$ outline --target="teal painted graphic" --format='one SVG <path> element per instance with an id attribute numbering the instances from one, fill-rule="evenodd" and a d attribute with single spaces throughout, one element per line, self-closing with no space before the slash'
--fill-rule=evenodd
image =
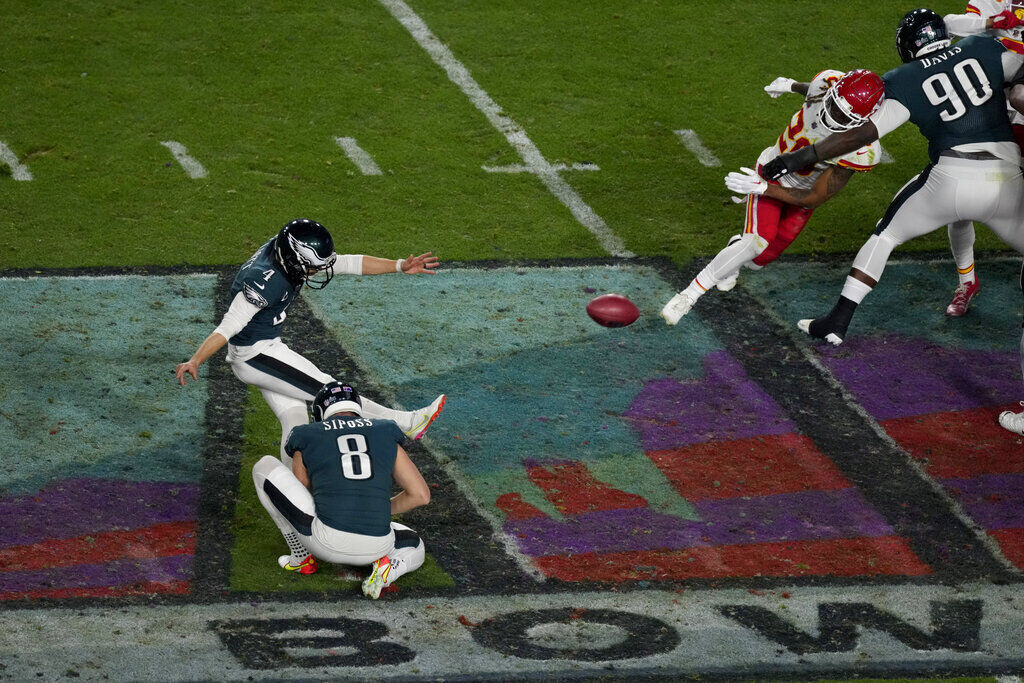
<path id="1" fill-rule="evenodd" d="M 0 335 L 9 342 L 0 347 L 0 444 L 9 456 L 0 467 L 0 489 L 8 496 L 34 492 L 49 481 L 68 478 L 104 478 L 137 481 L 198 482 L 201 471 L 200 451 L 204 434 L 205 381 L 179 388 L 171 373 L 174 363 L 198 344 L 211 330 L 215 275 L 133 276 L 4 279 L 0 285 L 0 302 L 6 314 L 0 317 Z"/>

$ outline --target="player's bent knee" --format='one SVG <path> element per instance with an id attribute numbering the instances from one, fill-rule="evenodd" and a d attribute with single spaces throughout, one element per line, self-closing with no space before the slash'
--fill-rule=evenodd
<path id="1" fill-rule="evenodd" d="M 253 467 L 253 477 L 255 481 L 258 475 L 261 480 L 266 479 L 275 468 L 282 466 L 279 459 L 269 455 L 264 455 Z"/>

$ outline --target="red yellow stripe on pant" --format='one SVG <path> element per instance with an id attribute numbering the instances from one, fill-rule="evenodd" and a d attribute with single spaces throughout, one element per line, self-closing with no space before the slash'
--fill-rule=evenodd
<path id="1" fill-rule="evenodd" d="M 744 234 L 756 233 L 756 216 L 755 205 L 757 197 L 754 195 L 748 195 L 748 199 L 746 208 Z"/>
<path id="2" fill-rule="evenodd" d="M 1000 38 L 1000 42 L 1005 46 L 1007 50 L 1020 54 L 1024 54 L 1024 42 L 1007 38 Z"/>

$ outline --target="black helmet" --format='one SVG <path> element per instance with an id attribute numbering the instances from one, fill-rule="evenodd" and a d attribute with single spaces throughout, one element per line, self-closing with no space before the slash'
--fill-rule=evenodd
<path id="1" fill-rule="evenodd" d="M 901 20 L 897 28 L 896 37 L 896 45 L 897 51 L 903 63 L 908 63 L 930 52 L 947 47 L 950 43 L 948 31 L 943 19 L 940 15 L 930 9 L 920 8 L 908 12 Z"/>
<path id="2" fill-rule="evenodd" d="M 361 414 L 361 401 L 357 392 L 353 387 L 338 381 L 333 381 L 326 384 L 319 390 L 314 398 L 312 406 L 312 414 L 314 421 L 321 421 L 338 412 L 349 411 Z"/>
<path id="3" fill-rule="evenodd" d="M 294 282 L 301 282 L 314 289 L 323 289 L 334 276 L 333 266 L 336 259 L 333 240 L 329 232 L 318 222 L 307 219 L 297 219 L 286 224 L 279 232 L 275 240 L 274 251 L 277 261 L 284 270 L 287 277 Z M 317 273 L 323 273 L 325 278 L 311 281 L 310 277 Z"/>

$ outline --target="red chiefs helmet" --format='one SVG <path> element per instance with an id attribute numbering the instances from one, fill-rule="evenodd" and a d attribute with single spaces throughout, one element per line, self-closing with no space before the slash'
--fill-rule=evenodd
<path id="1" fill-rule="evenodd" d="M 873 72 L 861 68 L 846 73 L 831 87 L 824 94 L 818 121 L 828 130 L 834 133 L 849 130 L 863 123 L 878 107 L 884 96 L 884 85 L 882 79 Z"/>

